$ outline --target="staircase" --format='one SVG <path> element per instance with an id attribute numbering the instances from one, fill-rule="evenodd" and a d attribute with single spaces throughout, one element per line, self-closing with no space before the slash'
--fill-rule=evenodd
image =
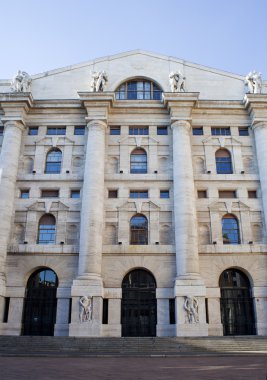
<path id="1" fill-rule="evenodd" d="M 86 338 L 64 337 L 48 337 L 26 336 L 0 336 L 0 356 L 65 356 L 63 357 L 84 356 L 169 356 L 182 355 L 239 354 L 267 354 L 267 337 L 252 336 L 224 337 L 177 337 L 133 338 L 129 337 L 125 338 Z"/>

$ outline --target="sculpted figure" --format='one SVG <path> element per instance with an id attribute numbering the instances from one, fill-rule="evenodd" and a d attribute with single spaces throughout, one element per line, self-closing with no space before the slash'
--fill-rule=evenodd
<path id="1" fill-rule="evenodd" d="M 93 92 L 103 92 L 105 88 L 108 78 L 107 74 L 105 71 L 102 71 L 98 72 L 94 72 L 92 73 L 91 90 Z"/>
<path id="2" fill-rule="evenodd" d="M 185 83 L 186 77 L 183 76 L 180 71 L 175 71 L 177 72 L 171 72 L 169 75 L 169 79 L 171 90 L 171 92 L 185 92 Z"/>
<path id="3" fill-rule="evenodd" d="M 11 85 L 11 90 L 15 92 L 29 92 L 30 90 L 30 85 L 32 80 L 29 74 L 23 71 L 19 70 L 12 80 Z"/>
<path id="4" fill-rule="evenodd" d="M 187 317 L 188 323 L 192 324 L 193 323 L 199 323 L 198 306 L 198 302 L 197 298 L 189 296 L 187 296 L 185 297 L 184 308 L 187 314 Z"/>
<path id="5" fill-rule="evenodd" d="M 92 297 L 82 296 L 79 302 L 81 307 L 80 316 L 80 322 L 84 322 L 91 321 L 92 319 Z"/>
<path id="6" fill-rule="evenodd" d="M 262 83 L 261 73 L 254 70 L 254 71 L 249 73 L 245 78 L 245 85 L 249 86 L 248 87 L 249 93 L 261 93 Z"/>

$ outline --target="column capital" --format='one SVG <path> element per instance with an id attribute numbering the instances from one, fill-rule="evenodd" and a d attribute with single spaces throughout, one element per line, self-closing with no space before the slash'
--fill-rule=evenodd
<path id="1" fill-rule="evenodd" d="M 267 120 L 262 120 L 264 121 L 256 121 L 252 124 L 251 128 L 253 131 L 260 128 L 267 128 Z"/>
<path id="2" fill-rule="evenodd" d="M 187 92 L 181 93 L 163 93 L 163 100 L 164 104 L 170 112 L 171 121 L 182 120 L 191 120 L 191 115 L 192 111 L 197 105 L 198 100 L 199 96 L 199 93 Z"/>
<path id="3" fill-rule="evenodd" d="M 25 124 L 22 122 L 24 121 L 9 120 L 5 121 L 3 121 L 4 124 L 4 128 L 15 128 L 13 127 L 20 129 L 22 132 L 25 128 Z"/>
<path id="4" fill-rule="evenodd" d="M 251 118 L 253 126 L 255 123 L 255 125 L 259 122 L 263 122 L 267 121 L 267 95 L 266 93 L 264 94 L 246 94 L 244 97 L 243 103 L 247 111 Z"/>
<path id="5" fill-rule="evenodd" d="M 4 112 L 4 115 L 0 118 L 3 123 L 11 121 L 17 121 L 25 124 L 24 120 L 25 120 L 28 112 L 33 106 L 33 99 L 31 93 L 5 93 L 0 95 L 0 105 Z"/>
<path id="6" fill-rule="evenodd" d="M 90 120 L 86 125 L 88 129 L 88 130 L 93 128 L 96 129 L 105 129 L 103 130 L 107 129 L 107 123 L 105 121 L 101 120 L 93 120 L 89 119 Z M 88 118 L 86 118 L 86 122 L 88 119 Z"/>
<path id="7" fill-rule="evenodd" d="M 172 129 L 177 128 L 184 128 L 189 132 L 191 129 L 191 124 L 188 120 L 184 120 L 180 119 L 182 120 L 177 120 L 172 123 L 171 126 Z"/>

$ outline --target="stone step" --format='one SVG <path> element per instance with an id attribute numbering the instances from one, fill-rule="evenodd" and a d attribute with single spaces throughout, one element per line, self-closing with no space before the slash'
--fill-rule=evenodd
<path id="1" fill-rule="evenodd" d="M 0 336 L 0 355 L 47 355 L 51 354 L 58 355 L 67 354 L 65 355 L 78 354 L 85 355 L 104 354 L 115 355 L 119 354 L 124 355 L 153 354 L 209 353 L 222 352 L 220 353 L 235 352 L 267 352 L 267 337 L 224 337 L 182 338 L 178 337 L 136 338 L 85 338 L 63 337 Z"/>

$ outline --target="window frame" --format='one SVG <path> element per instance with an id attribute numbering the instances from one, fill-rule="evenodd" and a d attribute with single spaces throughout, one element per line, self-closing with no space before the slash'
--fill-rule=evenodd
<path id="1" fill-rule="evenodd" d="M 162 96 L 163 92 L 161 88 L 154 81 L 143 78 L 135 78 L 121 83 L 115 92 L 115 96 L 116 100 L 138 100 L 136 101 L 145 100 L 155 100 L 159 101 L 162 100 Z"/>
<path id="2" fill-rule="evenodd" d="M 203 127 L 199 127 L 195 126 L 196 127 L 192 127 L 192 135 L 195 136 L 200 136 L 204 135 Z M 197 133 L 200 132 L 202 133 Z"/>
<path id="3" fill-rule="evenodd" d="M 81 136 L 85 135 L 85 126 L 74 126 L 74 135 L 77 136 Z M 78 133 L 76 132 L 80 131 L 83 133 Z"/>
<path id="4" fill-rule="evenodd" d="M 148 167 L 147 154 L 147 153 L 144 149 L 140 148 L 136 148 L 131 152 L 130 159 L 130 174 L 147 174 Z M 139 157 L 143 156 L 143 161 L 137 159 L 139 155 Z M 133 153 L 135 152 L 140 152 L 138 153 Z M 141 151 L 143 152 L 141 155 Z"/>
<path id="5" fill-rule="evenodd" d="M 81 193 L 80 189 L 71 189 L 70 192 L 70 198 L 73 199 L 80 199 Z M 79 195 L 77 196 L 72 196 L 74 195 Z"/>
<path id="6" fill-rule="evenodd" d="M 148 199 L 149 197 L 149 195 L 148 190 L 130 190 L 129 193 L 129 198 L 132 199 Z M 138 196 L 133 196 L 136 195 Z M 145 196 L 142 196 L 143 195 Z"/>
<path id="7" fill-rule="evenodd" d="M 47 152 L 45 164 L 45 169 L 44 173 L 47 174 L 60 174 L 61 172 L 62 164 L 63 154 L 61 150 L 57 148 L 53 149 L 52 149 Z M 48 161 L 49 156 L 52 155 L 53 151 L 54 152 L 60 153 L 60 160 L 57 160 L 51 159 L 51 161 Z M 56 170 L 48 170 L 48 167 L 55 168 L 59 168 Z"/>
<path id="8" fill-rule="evenodd" d="M 226 245 L 236 245 L 241 244 L 240 231 L 238 218 L 231 214 L 227 214 L 222 217 L 221 223 L 222 225 L 222 234 L 223 244 Z M 235 221 L 235 227 L 230 228 L 231 226 L 230 222 L 228 222 L 229 227 L 223 225 L 228 223 L 224 221 L 232 221 L 232 225 L 234 224 L 233 221 Z M 230 236 L 235 234 L 235 238 L 227 237 Z M 225 235 L 227 235 L 227 236 L 226 238 Z"/>
<path id="9" fill-rule="evenodd" d="M 214 136 L 231 136 L 231 128 L 229 127 L 211 127 L 211 135 Z"/>
<path id="10" fill-rule="evenodd" d="M 169 199 L 170 197 L 170 192 L 167 188 L 166 190 L 160 190 L 160 199 Z M 163 195 L 165 192 L 167 196 L 163 196 Z"/>
<path id="11" fill-rule="evenodd" d="M 55 135 L 66 135 L 66 126 L 62 127 L 47 127 L 46 135 L 50 135 L 48 136 Z M 51 132 L 54 131 L 57 133 L 48 133 Z M 64 133 L 61 133 L 62 132 Z"/>
<path id="12" fill-rule="evenodd" d="M 145 136 L 149 135 L 149 126 L 129 126 L 129 135 L 132 136 Z"/>
<path id="13" fill-rule="evenodd" d="M 28 132 L 28 136 L 37 136 L 39 133 L 39 127 L 29 127 Z M 38 133 L 35 133 L 36 132 Z"/>
<path id="14" fill-rule="evenodd" d="M 59 198 L 59 189 L 41 189 L 41 198 Z M 48 196 L 44 194 L 45 192 L 49 193 L 49 192 L 51 193 L 49 197 L 49 194 Z M 53 192 L 57 193 L 57 195 L 51 195 L 52 193 Z"/>
<path id="15" fill-rule="evenodd" d="M 121 126 L 110 126 L 109 133 L 109 135 L 116 136 L 121 135 Z"/>
<path id="16" fill-rule="evenodd" d="M 56 219 L 54 215 L 50 214 L 44 214 L 39 220 L 38 227 L 38 231 L 37 244 L 46 245 L 52 244 L 56 244 L 56 234 L 57 230 L 56 225 Z M 53 217 L 54 223 L 55 224 L 41 224 L 42 219 L 44 219 L 44 217 L 49 217 L 47 216 L 51 217 L 51 220 Z M 41 236 L 46 236 L 44 235 L 49 235 L 53 238 L 48 239 L 44 240 L 46 239 L 41 238 Z"/>
<path id="17" fill-rule="evenodd" d="M 157 126 L 157 135 L 161 136 L 166 135 L 168 135 L 168 126 Z M 165 133 L 160 133 L 163 132 Z"/>
<path id="18" fill-rule="evenodd" d="M 130 220 L 130 245 L 148 245 L 148 220 L 146 216 L 142 214 L 135 214 Z M 132 223 L 136 219 L 143 219 L 144 223 L 142 228 L 142 222 L 140 220 L 139 227 L 137 222 Z"/>

